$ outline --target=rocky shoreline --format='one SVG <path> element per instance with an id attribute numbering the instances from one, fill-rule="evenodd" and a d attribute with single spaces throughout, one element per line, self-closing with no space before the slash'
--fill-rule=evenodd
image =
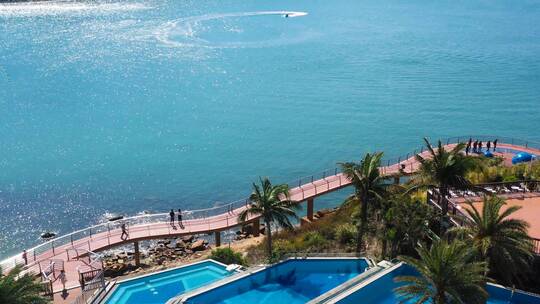
<path id="1" fill-rule="evenodd" d="M 130 277 L 141 273 L 152 272 L 169 268 L 207 258 L 210 254 L 214 246 L 209 243 L 210 242 L 200 236 L 190 235 L 182 237 L 160 240 L 151 244 L 140 252 L 140 265 L 136 267 L 135 262 L 134 250 L 124 250 L 120 252 L 113 252 L 106 254 L 103 258 L 104 275 L 108 278 Z M 254 237 L 254 232 L 251 225 L 246 225 L 240 230 L 235 232 L 234 236 L 231 240 L 230 246 L 233 247 L 241 246 L 254 239 L 259 239 L 262 237 Z M 259 235 L 264 235 L 264 226 L 259 227 Z"/>

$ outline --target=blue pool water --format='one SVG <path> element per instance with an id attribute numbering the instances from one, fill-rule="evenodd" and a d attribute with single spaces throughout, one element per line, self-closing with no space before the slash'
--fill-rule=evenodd
<path id="1" fill-rule="evenodd" d="M 309 259 L 305 260 L 290 260 L 273 266 L 256 273 L 216 288 L 188 299 L 187 303 L 192 304 L 215 303 L 229 304 L 240 303 L 285 303 L 289 304 L 304 303 L 330 290 L 363 272 L 368 266 L 364 259 Z"/>
<path id="2" fill-rule="evenodd" d="M 281 183 L 335 166 L 336 162 L 358 159 L 363 152 L 381 149 L 390 157 L 409 152 L 422 144 L 421 137 L 489 133 L 540 140 L 540 113 L 540 55 L 540 0 L 407 0 L 81 0 L 73 1 L 47 1 L 0 4 L 0 228 L 0 257 L 36 244 L 42 231 L 64 233 L 95 223 L 107 212 L 133 215 L 143 210 L 166 212 L 172 208 L 190 209 L 207 207 L 248 196 L 252 182 L 261 174 Z M 320 198 L 315 201 L 316 209 L 339 203 L 335 198 Z M 284 18 L 282 11 L 306 12 L 304 16 Z"/>
<path id="3" fill-rule="evenodd" d="M 200 287 L 226 277 L 230 275 L 223 265 L 210 261 L 205 261 L 200 263 L 146 276 L 141 278 L 131 280 L 120 283 L 106 302 L 106 304 L 164 304 L 171 298 L 175 296 Z"/>
<path id="4" fill-rule="evenodd" d="M 395 277 L 403 275 L 417 275 L 413 268 L 404 265 L 386 274 L 336 303 L 341 304 L 354 304 L 358 303 L 371 304 L 392 304 L 399 303 L 401 299 L 397 294 L 392 291 L 396 288 L 401 285 L 393 281 Z M 531 295 L 516 291 L 513 295 L 511 290 L 490 284 L 488 284 L 487 289 L 489 296 L 487 304 L 540 304 L 540 297 L 536 297 Z M 414 303 L 413 300 L 407 303 Z"/>

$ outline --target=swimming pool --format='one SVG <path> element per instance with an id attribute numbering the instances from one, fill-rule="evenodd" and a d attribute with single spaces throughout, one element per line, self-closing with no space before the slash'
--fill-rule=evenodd
<path id="1" fill-rule="evenodd" d="M 324 293 L 362 273 L 369 267 L 366 259 L 350 259 L 314 259 L 290 260 L 274 265 L 207 291 L 189 297 L 183 300 L 183 303 L 195 304 L 210 303 L 225 303 L 229 304 L 240 303 L 285 303 L 289 304 L 304 303 Z"/>
<path id="2" fill-rule="evenodd" d="M 107 299 L 106 304 L 163 304 L 173 297 L 229 276 L 231 273 L 226 270 L 226 265 L 210 260 L 203 261 L 178 268 L 157 273 L 142 277 L 124 281 L 118 284 L 111 296 Z"/>
<path id="3" fill-rule="evenodd" d="M 409 266 L 403 264 L 399 264 L 367 280 L 356 288 L 337 296 L 331 303 L 344 304 L 354 304 L 358 303 L 371 304 L 394 304 L 400 302 L 400 297 L 392 290 L 400 285 L 393 281 L 395 277 L 403 275 L 417 275 L 414 269 Z M 488 283 L 487 290 L 490 296 L 486 304 L 540 304 L 540 298 L 523 292 L 514 292 L 504 287 Z M 411 301 L 406 303 L 415 303 Z"/>

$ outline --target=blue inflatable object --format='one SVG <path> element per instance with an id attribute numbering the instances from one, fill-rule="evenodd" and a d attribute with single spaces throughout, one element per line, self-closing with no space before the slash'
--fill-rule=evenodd
<path id="1" fill-rule="evenodd" d="M 494 156 L 492 152 L 490 151 L 485 151 L 484 154 L 485 157 L 492 158 Z"/>
<path id="2" fill-rule="evenodd" d="M 528 162 L 533 160 L 536 159 L 536 156 L 532 154 L 525 152 L 519 152 L 521 153 L 517 153 L 512 159 L 512 164 L 516 164 L 524 162 Z"/>

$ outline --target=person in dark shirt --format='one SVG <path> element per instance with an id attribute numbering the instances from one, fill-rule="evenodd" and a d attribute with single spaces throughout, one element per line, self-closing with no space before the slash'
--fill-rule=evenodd
<path id="1" fill-rule="evenodd" d="M 174 226 L 174 222 L 175 214 L 173 209 L 171 209 L 169 213 L 170 217 L 170 224 Z"/>
<path id="2" fill-rule="evenodd" d="M 182 212 L 180 208 L 179 207 L 177 216 L 178 218 L 178 222 L 181 229 L 184 229 L 183 221 L 182 216 Z"/>
<path id="3" fill-rule="evenodd" d="M 124 222 L 121 226 L 122 233 L 121 235 L 121 239 L 125 241 L 126 240 L 128 239 L 129 235 L 127 231 L 126 225 Z"/>

